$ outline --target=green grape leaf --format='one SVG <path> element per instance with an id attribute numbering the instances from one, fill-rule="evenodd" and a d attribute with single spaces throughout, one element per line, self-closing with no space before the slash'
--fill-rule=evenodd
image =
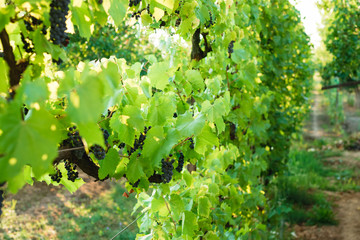
<path id="1" fill-rule="evenodd" d="M 126 0 L 110 0 L 111 5 L 109 9 L 109 13 L 117 26 L 121 25 L 126 13 L 128 6 L 128 1 Z"/>
<path id="2" fill-rule="evenodd" d="M 204 155 L 206 151 L 214 146 L 216 146 L 219 144 L 219 140 L 215 134 L 214 134 L 209 126 L 205 125 L 201 132 L 195 139 L 195 148 L 194 150 L 198 153 L 202 155 Z"/>
<path id="3" fill-rule="evenodd" d="M 102 82 L 98 78 L 91 75 L 88 75 L 83 83 L 79 85 L 76 91 L 71 91 L 69 95 L 69 105 L 66 111 L 70 120 L 78 125 L 80 134 L 85 140 L 89 147 L 94 144 L 98 144 L 105 147 L 103 138 L 101 130 L 97 126 L 97 120 L 105 108 L 103 98 L 103 86 Z"/>
<path id="4" fill-rule="evenodd" d="M 169 68 L 169 64 L 166 62 L 157 62 L 159 63 L 155 63 L 149 67 L 148 74 L 148 76 L 150 80 L 151 86 L 161 90 L 164 90 L 169 84 L 169 76 L 167 72 L 168 72 Z"/>
<path id="5" fill-rule="evenodd" d="M 8 76 L 8 67 L 4 59 L 2 58 L 0 58 L 0 79 L 3 79 L 0 82 L 0 93 L 4 93 L 8 91 L 9 86 L 8 83 L 9 83 Z"/>
<path id="6" fill-rule="evenodd" d="M 79 31 L 81 36 L 88 39 L 91 35 L 91 27 L 92 23 L 91 22 L 86 20 L 86 18 L 91 18 L 87 4 L 83 3 L 82 2 L 81 7 L 73 6 L 72 9 L 72 23 L 79 26 Z"/>
<path id="7" fill-rule="evenodd" d="M 136 129 L 141 132 L 144 130 L 145 125 L 144 120 L 142 116 L 142 113 L 140 109 L 136 107 L 131 105 L 128 105 L 124 107 L 121 117 L 124 118 L 125 118 L 126 123 L 123 124 L 125 124 Z"/>
<path id="8" fill-rule="evenodd" d="M 201 75 L 201 73 L 197 70 L 187 70 L 185 73 L 185 75 L 187 79 L 191 84 L 194 90 L 204 90 L 205 84 L 204 85 L 204 80 Z"/>
<path id="9" fill-rule="evenodd" d="M 26 121 L 22 121 L 20 107 L 17 103 L 9 104 L 7 111 L 0 118 L 0 151 L 3 155 L 0 159 L 0 182 L 6 181 L 19 174 L 25 165 L 31 166 L 36 177 L 39 177 L 52 169 L 52 162 L 58 154 L 57 149 L 60 138 L 59 128 L 55 119 L 45 110 L 38 105 L 36 107 Z"/>
<path id="10" fill-rule="evenodd" d="M 155 126 L 150 129 L 147 134 L 145 139 L 143 148 L 142 155 L 150 160 L 147 164 L 151 166 L 159 166 L 162 158 L 167 154 L 166 150 L 163 146 L 165 138 L 163 130 L 163 128 L 159 126 Z"/>
<path id="11" fill-rule="evenodd" d="M 139 179 L 144 176 L 145 176 L 143 165 L 143 161 L 141 161 L 141 158 L 138 158 L 136 153 L 135 153 L 131 155 L 127 168 L 126 176 L 128 180 L 132 183 L 134 183 Z"/>
<path id="12" fill-rule="evenodd" d="M 31 185 L 33 184 L 33 179 L 31 178 L 35 176 L 33 176 L 31 167 L 27 165 L 25 165 L 22 171 L 16 176 L 9 180 L 8 180 L 7 184 L 7 188 L 8 188 L 10 192 L 14 194 L 20 189 L 27 183 Z"/>
<path id="13" fill-rule="evenodd" d="M 210 200 L 205 196 L 201 196 L 198 201 L 198 215 L 201 216 L 205 217 L 209 217 L 210 213 L 211 207 L 212 206 Z"/>
<path id="14" fill-rule="evenodd" d="M 179 221 L 181 217 L 181 213 L 185 210 L 183 201 L 181 197 L 177 194 L 171 194 L 170 198 L 170 202 L 169 202 L 171 210 L 173 214 L 173 217 L 175 221 Z"/>
<path id="15" fill-rule="evenodd" d="M 116 112 L 112 117 L 110 121 L 110 126 L 113 130 L 119 134 L 119 137 L 120 141 L 125 143 L 131 146 L 133 146 L 135 139 L 135 129 L 130 126 L 126 124 L 122 123 L 122 121 L 126 121 L 122 118 L 121 117 L 120 112 Z"/>
<path id="16" fill-rule="evenodd" d="M 48 87 L 44 80 L 45 79 L 39 78 L 29 82 L 25 82 L 19 90 L 20 91 L 17 92 L 23 96 L 23 100 L 26 105 L 29 106 L 33 103 L 40 102 L 45 102 L 49 95 L 49 92 Z"/>
<path id="17" fill-rule="evenodd" d="M 169 212 L 166 205 L 164 198 L 160 196 L 161 197 L 155 198 L 154 197 L 152 201 L 151 202 L 151 211 L 154 213 L 158 213 L 160 217 L 161 216 L 164 217 L 169 215 Z"/>
<path id="18" fill-rule="evenodd" d="M 175 100 L 174 95 L 166 94 L 166 95 L 158 93 L 155 93 L 154 97 L 150 99 L 150 107 L 148 111 L 148 118 L 151 126 L 162 125 L 166 122 L 167 119 L 172 119 L 173 114 L 176 110 Z"/>
<path id="19" fill-rule="evenodd" d="M 205 124 L 205 116 L 201 114 L 197 115 L 196 117 L 192 117 L 192 115 L 190 112 L 186 112 L 183 114 L 178 116 L 176 123 L 176 128 L 183 137 L 188 137 L 192 135 L 196 136 L 200 133 L 203 128 Z"/>
<path id="20" fill-rule="evenodd" d="M 15 11 L 13 3 L 8 5 L 2 5 L 0 9 L 0 33 L 10 21 L 10 17 L 11 18 L 15 15 Z"/>
<path id="21" fill-rule="evenodd" d="M 182 234 L 187 235 L 190 237 L 193 237 L 194 235 L 194 231 L 198 228 L 197 219 L 196 215 L 192 212 L 188 211 L 184 211 L 186 212 L 183 212 L 182 221 Z"/>
<path id="22" fill-rule="evenodd" d="M 104 159 L 100 161 L 99 160 L 100 168 L 98 174 L 100 179 L 104 179 L 107 176 L 111 177 L 114 176 L 116 170 L 118 165 L 120 162 L 120 157 L 118 152 L 114 148 L 110 148 L 112 149 L 109 149 Z"/>

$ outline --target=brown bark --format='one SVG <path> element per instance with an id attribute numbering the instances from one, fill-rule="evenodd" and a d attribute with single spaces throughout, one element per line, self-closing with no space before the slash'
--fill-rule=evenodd
<path id="1" fill-rule="evenodd" d="M 3 57 L 9 67 L 9 77 L 10 93 L 11 97 L 13 97 L 15 88 L 20 82 L 21 76 L 22 74 L 26 69 L 30 61 L 23 59 L 16 61 L 10 41 L 8 33 L 7 33 L 5 28 L 1 31 L 0 35 L 0 39 L 3 47 Z"/>
<path id="2" fill-rule="evenodd" d="M 360 84 L 360 81 L 350 81 L 352 82 L 348 82 L 334 85 L 327 86 L 323 86 L 321 89 L 321 90 L 325 90 L 335 88 L 347 87 L 356 86 Z"/>

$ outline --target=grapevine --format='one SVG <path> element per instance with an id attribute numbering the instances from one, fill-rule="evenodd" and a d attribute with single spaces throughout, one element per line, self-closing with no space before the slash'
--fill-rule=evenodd
<path id="1" fill-rule="evenodd" d="M 307 113 L 312 73 L 311 50 L 298 13 L 287 0 L 236 1 L 232 5 L 213 0 L 161 1 L 81 1 L 70 4 L 69 0 L 50 0 L 35 11 L 32 1 L 21 4 L 9 3 L 2 12 L 0 38 L 3 53 L 0 58 L 0 72 L 5 80 L 0 86 L 0 182 L 8 182 L 7 187 L 14 193 L 30 181 L 45 181 L 50 184 L 62 184 L 72 191 L 81 185 L 80 177 L 84 174 L 101 181 L 127 178 L 128 188 L 138 192 L 138 207 L 146 210 L 146 214 L 137 221 L 141 229 L 138 238 L 161 239 L 165 236 L 169 239 L 270 239 L 267 230 L 272 217 L 269 213 L 273 203 L 265 192 L 274 179 L 281 175 L 286 163 L 292 137 L 300 130 L 299 126 Z M 115 34 L 130 34 L 129 28 L 136 32 L 136 37 L 149 33 L 152 37 L 163 34 L 157 45 L 143 37 L 134 43 L 125 36 L 122 41 L 139 49 L 146 48 L 147 53 L 136 57 L 114 54 L 111 43 L 87 58 L 71 51 L 73 44 L 65 32 L 74 30 L 71 40 L 77 38 L 85 45 L 90 42 L 88 52 L 106 37 L 107 31 L 92 37 L 94 26 L 108 25 L 108 30 L 124 24 L 126 29 Z M 59 63 L 68 58 L 71 66 L 53 64 L 49 59 Z M 74 55 L 78 61 L 71 63 Z M 25 169 L 32 174 L 24 174 Z"/>

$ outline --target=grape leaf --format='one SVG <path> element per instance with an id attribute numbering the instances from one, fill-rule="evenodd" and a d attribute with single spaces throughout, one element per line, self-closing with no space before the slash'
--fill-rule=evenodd
<path id="1" fill-rule="evenodd" d="M 99 160 L 100 168 L 98 173 L 100 179 L 104 179 L 107 176 L 112 177 L 115 173 L 117 167 L 120 162 L 120 159 L 119 154 L 114 148 L 110 148 L 112 149 L 109 149 L 104 159 L 100 161 Z"/>
<path id="2" fill-rule="evenodd" d="M 218 145 L 219 144 L 219 140 L 215 134 L 214 134 L 209 126 L 205 125 L 201 132 L 195 139 L 195 151 L 200 154 L 204 155 L 205 153 L 208 149 Z"/>
<path id="3" fill-rule="evenodd" d="M 194 90 L 204 90 L 205 84 L 200 72 L 197 70 L 187 70 L 185 73 L 187 79 L 191 84 Z"/>
<path id="4" fill-rule="evenodd" d="M 5 154 L 0 159 L 0 182 L 5 181 L 19 174 L 25 164 L 31 166 L 36 177 L 40 176 L 52 169 L 52 161 L 57 155 L 58 142 L 60 141 L 60 132 L 55 118 L 42 108 L 35 109 L 26 121 L 21 120 L 21 115 L 20 106 L 15 102 L 8 106 L 7 112 L 0 116 L 0 134 L 0 153 Z"/>
<path id="5" fill-rule="evenodd" d="M 166 122 L 167 119 L 172 119 L 173 113 L 174 113 L 176 108 L 174 99 L 174 95 L 155 93 L 154 97 L 150 99 L 150 107 L 148 113 L 149 123 L 150 121 L 151 126 L 162 125 Z"/>
<path id="6" fill-rule="evenodd" d="M 161 90 L 164 90 L 167 86 L 169 83 L 169 77 L 167 73 L 167 72 L 169 68 L 169 64 L 165 62 L 157 62 L 159 63 L 155 63 L 149 67 L 148 74 L 148 76 L 150 80 L 151 86 Z"/>
<path id="7" fill-rule="evenodd" d="M 201 196 L 198 201 L 198 215 L 201 216 L 205 217 L 209 217 L 210 213 L 211 203 L 207 196 Z"/>
<path id="8" fill-rule="evenodd" d="M 184 235 L 188 235 L 189 237 L 193 237 L 194 235 L 194 231 L 196 230 L 198 226 L 196 218 L 196 215 L 192 212 L 188 211 L 184 211 L 183 213 L 182 220 L 182 232 Z"/>

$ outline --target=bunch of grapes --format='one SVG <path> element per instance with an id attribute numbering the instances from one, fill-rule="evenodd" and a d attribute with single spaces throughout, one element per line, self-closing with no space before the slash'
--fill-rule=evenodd
<path id="1" fill-rule="evenodd" d="M 209 20 L 205 25 L 206 28 L 208 28 L 213 25 L 214 25 L 213 17 L 211 12 L 209 12 L 210 19 Z"/>
<path id="2" fill-rule="evenodd" d="M 176 167 L 176 171 L 181 172 L 183 168 L 184 164 L 184 156 L 182 152 L 180 152 L 178 162 L 178 166 Z"/>
<path id="3" fill-rule="evenodd" d="M 175 160 L 173 158 L 171 161 L 167 161 L 164 159 L 161 160 L 162 166 L 162 173 L 161 178 L 164 184 L 165 183 L 169 183 L 171 181 L 173 174 L 173 168 L 174 170 L 173 164 Z"/>
<path id="4" fill-rule="evenodd" d="M 72 165 L 69 161 L 65 161 L 65 168 L 67 171 L 68 180 L 69 180 L 73 182 L 78 178 L 78 172 L 76 170 L 76 165 Z"/>
<path id="5" fill-rule="evenodd" d="M 61 45 L 59 44 L 65 45 L 68 38 L 66 32 L 65 34 L 66 26 L 66 15 L 68 14 L 69 8 L 68 6 L 70 2 L 70 0 L 52 0 L 51 4 L 50 5 L 51 9 L 50 10 L 50 20 L 51 24 L 50 37 L 54 44 Z"/>
<path id="6" fill-rule="evenodd" d="M 228 52 L 230 58 L 232 53 L 233 53 L 233 49 L 235 41 L 231 41 L 228 46 Z"/>
<path id="7" fill-rule="evenodd" d="M 55 174 L 51 174 L 50 176 L 52 181 L 54 181 L 58 183 L 60 183 L 62 176 L 62 175 L 61 171 L 57 168 L 56 167 L 56 172 Z"/>
<path id="8" fill-rule="evenodd" d="M 92 152 L 94 154 L 95 158 L 99 160 L 103 160 L 105 158 L 106 154 L 105 150 L 99 145 L 96 144 L 90 147 L 90 152 Z"/>
<path id="9" fill-rule="evenodd" d="M 103 160 L 104 159 L 106 155 L 106 151 L 99 145 L 96 144 L 90 147 L 90 152 L 92 152 L 94 154 L 95 158 L 99 160 Z M 105 143 L 106 144 L 108 144 L 108 139 L 110 134 L 109 133 L 106 129 L 101 128 L 103 135 Z"/>
<path id="10" fill-rule="evenodd" d="M 140 179 L 138 180 L 134 183 L 130 183 L 131 186 L 135 188 L 137 188 L 140 182 Z"/>
<path id="11" fill-rule="evenodd" d="M 35 31 L 34 30 L 33 26 L 37 26 L 36 27 L 42 24 L 43 22 L 43 21 L 34 17 L 30 15 L 31 16 L 27 19 L 29 20 L 24 20 L 24 23 L 27 31 L 31 32 Z M 33 51 L 33 47 L 31 47 L 31 41 L 29 38 L 25 38 L 25 37 L 22 32 L 21 35 L 21 39 L 24 45 L 23 48 L 27 53 L 32 53 Z M 42 32 L 45 36 L 47 32 L 46 30 L 46 26 L 44 25 L 42 29 Z"/>
<path id="12" fill-rule="evenodd" d="M 134 147 L 127 151 L 130 157 L 132 153 L 139 149 L 143 149 L 144 142 L 146 138 L 146 135 L 149 129 L 150 131 L 151 127 L 150 125 L 149 127 L 145 127 L 144 132 L 142 133 L 140 133 L 140 135 L 138 139 L 135 139 L 134 143 Z"/>
<path id="13" fill-rule="evenodd" d="M 108 139 L 110 135 L 109 133 L 106 129 L 102 128 L 101 128 L 105 142 L 107 145 L 108 143 Z"/>
<path id="14" fill-rule="evenodd" d="M 194 145 L 193 138 L 191 138 L 189 139 L 190 143 L 190 147 L 189 145 L 190 149 L 194 149 Z"/>
<path id="15" fill-rule="evenodd" d="M 67 135 L 69 138 L 65 140 L 65 141 L 69 142 L 71 146 L 75 148 L 78 147 L 83 147 L 83 143 L 80 134 L 79 136 L 79 131 L 76 131 L 76 126 L 74 126 L 69 128 L 69 131 Z M 83 149 L 77 149 L 79 150 L 75 150 L 73 153 L 78 159 L 82 159 L 83 155 L 85 154 L 85 150 Z"/>
<path id="16" fill-rule="evenodd" d="M 24 21 L 25 26 L 27 30 L 31 32 L 34 31 L 33 25 L 34 26 L 38 26 L 44 23 L 43 22 L 43 21 L 33 16 L 30 16 L 30 17 L 29 21 L 25 20 Z M 47 32 L 47 29 L 45 25 L 43 25 L 42 32 L 45 36 Z"/>
<path id="17" fill-rule="evenodd" d="M 23 44 L 23 49 L 28 53 L 32 53 L 33 51 L 33 47 L 32 49 L 31 45 L 26 39 L 22 33 L 19 35 L 21 35 L 21 39 L 24 45 Z"/>
<path id="18" fill-rule="evenodd" d="M 129 7 L 136 6 L 142 1 L 140 0 L 130 0 L 129 3 Z"/>

